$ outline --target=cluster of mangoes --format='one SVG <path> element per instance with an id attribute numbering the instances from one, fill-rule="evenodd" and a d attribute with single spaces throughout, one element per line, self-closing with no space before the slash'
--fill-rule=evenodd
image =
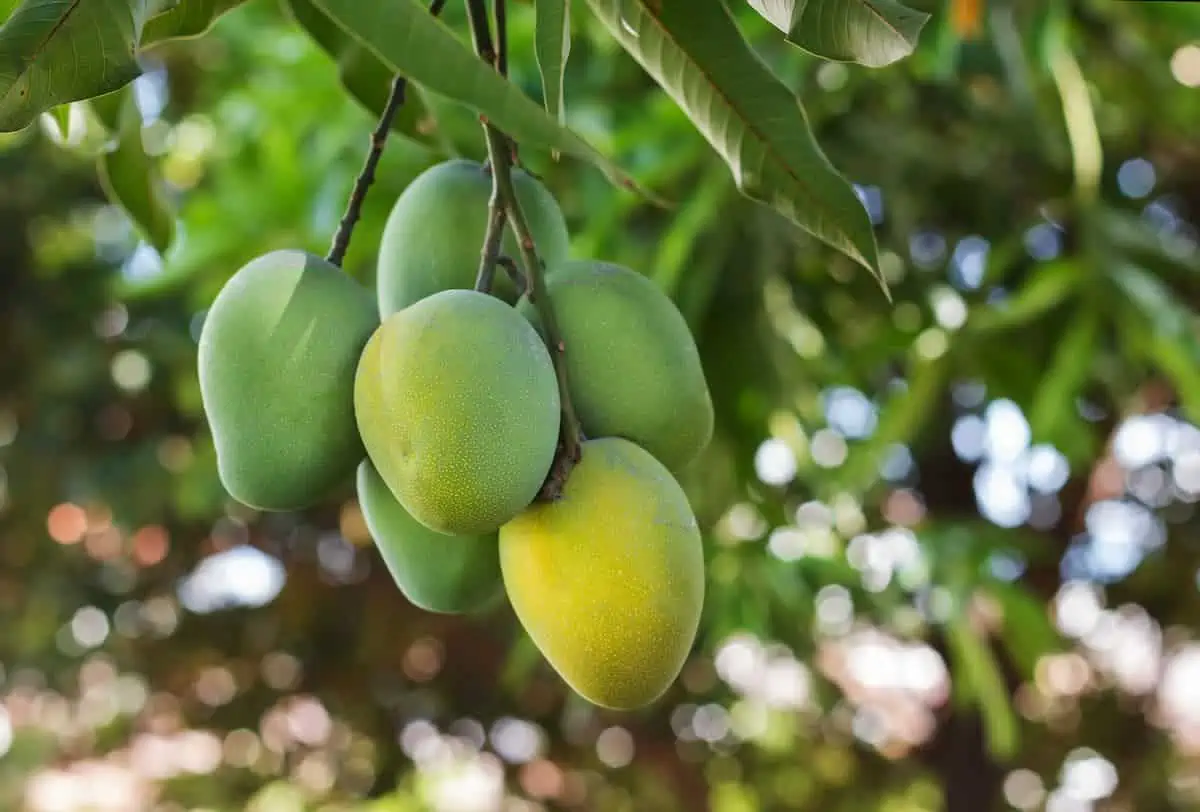
<path id="1" fill-rule="evenodd" d="M 375 296 L 329 262 L 304 251 L 276 250 L 251 261 L 228 280 L 205 317 L 198 353 L 199 380 L 222 483 L 234 498 L 260 510 L 295 510 L 322 500 L 356 475 L 358 499 L 369 530 L 396 584 L 413 603 L 431 612 L 483 612 L 505 596 L 545 658 L 580 695 L 601 706 L 627 710 L 656 700 L 679 673 L 697 631 L 704 594 L 702 541 L 689 503 L 675 476 L 707 446 L 713 430 L 713 408 L 694 340 L 679 310 L 651 280 L 624 266 L 570 258 L 568 230 L 558 204 L 536 177 L 514 169 L 513 185 L 544 266 L 546 287 L 565 352 L 567 390 L 586 438 L 556 500 L 538 498 L 560 447 L 561 391 L 536 305 L 504 274 L 489 294 L 473 290 L 488 218 L 490 170 L 474 161 L 452 160 L 427 169 L 404 190 L 390 214 L 379 251 Z M 501 248 L 523 270 L 511 228 Z"/>

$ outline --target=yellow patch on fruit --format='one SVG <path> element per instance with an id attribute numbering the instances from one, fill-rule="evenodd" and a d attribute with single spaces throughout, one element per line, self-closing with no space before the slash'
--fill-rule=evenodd
<path id="1" fill-rule="evenodd" d="M 683 490 L 665 467 L 644 449 L 623 438 L 600 438 L 584 443 L 582 461 L 572 470 L 560 501 L 533 504 L 499 530 L 501 570 L 510 602 L 529 635 L 552 666 L 576 692 L 595 705 L 628 711 L 658 699 L 678 676 L 695 639 L 704 598 L 703 556 L 700 532 Z"/>

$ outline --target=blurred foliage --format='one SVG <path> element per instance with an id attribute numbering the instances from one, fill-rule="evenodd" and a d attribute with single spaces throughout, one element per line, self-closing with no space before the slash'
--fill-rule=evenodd
<path id="1" fill-rule="evenodd" d="M 217 480 L 195 376 L 195 342 L 205 309 L 227 277 L 252 257 L 281 246 L 325 252 L 362 159 L 386 78 L 330 28 L 337 63 L 300 26 L 307 3 L 259 0 L 225 14 L 206 35 L 150 49 L 131 92 L 58 109 L 0 141 L 0 691 L 0 808 L 39 810 L 686 810 L 1170 810 L 1200 806 L 1197 500 L 1200 496 L 1200 231 L 1200 14 L 1186 4 L 988 0 L 913 3 L 932 15 L 913 56 L 879 70 L 821 61 L 792 46 L 747 4 L 738 19 L 764 59 L 802 97 L 819 143 L 857 187 L 872 216 L 893 303 L 849 260 L 737 192 L 726 168 L 685 116 L 591 16 L 574 15 L 564 89 L 566 122 L 674 208 L 658 208 L 573 159 L 523 149 L 521 157 L 560 198 L 577 253 L 640 268 L 674 296 L 697 335 L 718 412 L 717 439 L 685 481 L 707 539 L 709 595 L 693 661 L 661 704 L 637 715 L 604 713 L 573 698 L 524 637 L 507 607 L 476 620 L 428 615 L 405 603 L 372 549 L 350 488 L 305 515 L 258 515 L 228 501 Z M 415 93 L 389 144 L 347 257 L 346 270 L 369 285 L 379 236 L 391 203 L 417 172 L 449 155 L 484 155 L 475 115 L 435 94 Z M 122 99 L 139 105 L 143 154 L 127 160 L 162 176 L 173 221 L 135 224 L 111 204 L 95 170 L 110 132 L 129 123 Z M 511 7 L 511 76 L 533 99 L 541 99 L 531 5 Z M 175 234 L 164 256 L 152 247 L 165 227 Z"/>

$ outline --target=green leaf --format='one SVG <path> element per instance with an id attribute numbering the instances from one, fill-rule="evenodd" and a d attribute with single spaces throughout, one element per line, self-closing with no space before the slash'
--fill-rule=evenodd
<path id="1" fill-rule="evenodd" d="M 588 0 L 590 7 L 618 41 L 675 100 L 730 167 L 739 189 L 748 197 L 769 204 L 805 230 L 853 258 L 874 273 L 882 285 L 874 233 L 866 211 L 847 180 L 832 166 L 815 140 L 799 100 L 769 69 L 746 43 L 723 3 L 669 0 Z"/>
<path id="2" fill-rule="evenodd" d="M 1054 308 L 1071 295 L 1086 277 L 1077 261 L 1070 259 L 1049 262 L 1036 269 L 1029 280 L 1009 299 L 999 304 L 989 305 L 973 312 L 967 326 L 972 333 L 983 333 L 1026 325 Z"/>
<path id="3" fill-rule="evenodd" d="M 143 33 L 142 42 L 147 45 L 169 39 L 201 36 L 208 31 L 219 16 L 241 4 L 246 0 L 174 0 L 147 21 Z"/>
<path id="4" fill-rule="evenodd" d="M 441 20 L 434 18 L 418 0 L 380 0 L 366 4 L 360 0 L 315 0 L 315 4 L 386 64 L 390 71 L 403 74 L 433 92 L 455 100 L 475 110 L 522 145 L 566 153 L 590 162 L 602 170 L 613 183 L 645 193 L 621 170 L 575 133 L 559 123 L 517 87 L 481 61 Z"/>
<path id="5" fill-rule="evenodd" d="M 964 686 L 977 699 L 982 714 L 989 751 L 998 759 L 1006 759 L 1015 754 L 1018 744 L 1019 728 L 1006 685 L 995 656 L 986 640 L 977 635 L 964 615 L 960 614 L 950 621 L 946 627 L 948 644 L 954 664 L 954 679 L 964 681 Z"/>
<path id="6" fill-rule="evenodd" d="M 102 155 L 98 160 L 99 179 L 108 197 L 126 212 L 142 235 L 161 253 L 165 253 L 172 241 L 174 233 L 174 215 L 159 186 L 160 181 L 152 160 L 144 151 L 141 135 L 141 117 L 131 93 L 126 93 L 120 116 L 119 142 L 113 150 Z"/>
<path id="7" fill-rule="evenodd" d="M 535 54 L 541 76 L 545 109 L 561 123 L 565 121 L 564 88 L 565 65 L 569 55 L 570 45 L 569 0 L 535 0 L 536 22 Z"/>
<path id="8" fill-rule="evenodd" d="M 135 55 L 150 4 L 149 0 L 25 0 L 0 28 L 0 132 L 11 132 L 24 128 L 41 113 L 59 104 L 81 100 L 113 91 L 131 82 L 141 74 Z"/>
<path id="9" fill-rule="evenodd" d="M 938 397 L 943 393 L 950 366 L 949 352 L 929 360 L 914 354 L 909 366 L 907 387 L 893 394 L 882 406 L 877 428 L 868 440 L 852 446 L 846 461 L 840 468 L 824 476 L 824 487 L 831 493 L 846 489 L 858 491 L 868 488 L 879 478 L 879 467 L 889 448 L 896 444 L 907 444 L 913 440 L 927 421 L 934 415 Z"/>
<path id="10" fill-rule="evenodd" d="M 829 60 L 854 62 L 873 68 L 882 67 L 909 56 L 916 46 L 921 30 L 931 15 L 908 8 L 892 0 L 749 0 L 750 4 L 764 17 L 787 35 L 787 40 L 818 57 Z"/>
<path id="11" fill-rule="evenodd" d="M 1064 432 L 1073 420 L 1078 420 L 1075 401 L 1089 380 L 1096 355 L 1096 348 L 1100 340 L 1101 319 L 1099 311 L 1093 307 L 1086 307 L 1060 337 L 1048 371 L 1043 375 L 1029 411 L 1029 421 L 1034 442 L 1050 442 L 1062 448 Z"/>
<path id="12" fill-rule="evenodd" d="M 999 600 L 1004 617 L 1001 635 L 1013 660 L 1020 669 L 1024 679 L 1034 680 L 1037 663 L 1043 656 L 1062 650 L 1063 642 L 1052 623 L 1046 605 L 1019 584 L 995 582 L 987 585 L 986 590 Z"/>
<path id="13" fill-rule="evenodd" d="M 351 37 L 336 23 L 309 0 L 282 0 L 286 12 L 336 64 L 340 81 L 354 99 L 376 117 L 382 114 L 388 99 L 395 74 L 377 57 Z M 430 143 L 433 139 L 423 132 L 421 124 L 430 114 L 421 94 L 409 87 L 403 104 L 392 120 L 391 131 L 424 143 Z"/>

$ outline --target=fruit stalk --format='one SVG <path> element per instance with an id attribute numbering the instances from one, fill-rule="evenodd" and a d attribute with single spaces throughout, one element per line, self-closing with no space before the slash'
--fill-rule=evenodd
<path id="1" fill-rule="evenodd" d="M 499 251 L 508 217 L 498 189 L 498 185 L 493 172 L 493 185 L 489 205 L 488 225 L 481 253 L 481 261 L 475 284 L 475 290 L 487 293 L 491 291 L 495 271 L 499 258 Z"/>
<path id="2" fill-rule="evenodd" d="M 375 129 L 372 133 L 369 151 L 355 183 L 344 214 L 339 223 L 326 259 L 332 265 L 341 267 L 355 226 L 360 218 L 362 206 L 369 188 L 374 181 L 376 169 L 383 152 L 391 125 L 396 113 L 404 102 L 407 80 L 398 74 L 393 80 L 389 96 Z M 439 15 L 445 5 L 446 0 L 433 0 L 430 7 L 430 13 L 435 16 Z"/>
<path id="3" fill-rule="evenodd" d="M 558 329 L 552 302 L 547 295 L 542 275 L 543 269 L 531 232 L 516 195 L 511 176 L 513 166 L 512 145 L 509 139 L 485 119 L 481 119 L 486 139 L 489 161 L 493 175 L 493 200 L 501 203 L 515 234 L 526 276 L 526 294 L 537 310 L 553 363 L 561 401 L 561 415 L 559 448 L 546 481 L 538 498 L 549 502 L 559 497 L 571 469 L 581 457 L 581 430 L 570 398 L 565 361 L 565 346 Z M 476 52 L 483 60 L 498 68 L 497 53 L 493 46 L 484 0 L 465 0 Z M 505 19 L 504 12 L 498 10 L 497 20 L 502 25 Z M 498 9 L 505 0 L 495 0 Z M 499 41 L 506 41 L 502 33 Z"/>

